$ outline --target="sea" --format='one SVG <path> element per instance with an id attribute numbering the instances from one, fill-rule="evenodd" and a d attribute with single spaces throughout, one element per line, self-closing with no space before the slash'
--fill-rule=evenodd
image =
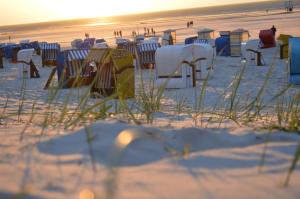
<path id="1" fill-rule="evenodd" d="M 239 28 L 244 28 L 242 23 L 238 21 L 243 19 L 260 16 L 265 17 L 281 14 L 285 12 L 284 7 L 284 1 L 277 1 L 271 1 L 242 4 L 184 9 L 168 11 L 120 16 L 70 20 L 46 22 L 40 23 L 0 26 L 0 43 L 8 43 L 10 37 L 10 42 L 18 43 L 21 40 L 28 39 L 31 41 L 37 41 L 58 42 L 64 47 L 68 47 L 74 39 L 83 39 L 86 33 L 91 37 L 100 38 L 104 38 L 110 45 L 114 45 L 116 31 L 122 31 L 123 38 L 131 38 L 133 30 L 139 34 L 143 34 L 147 29 L 154 30 L 157 35 L 161 34 L 163 30 L 170 29 L 177 29 L 178 39 L 182 40 L 186 37 L 191 36 L 196 34 L 198 29 L 205 28 L 212 28 L 219 31 L 226 29 Z M 300 0 L 293 0 L 295 12 L 300 12 Z M 187 28 L 187 22 L 194 21 L 193 28 Z M 241 24 L 237 28 L 236 24 Z"/>

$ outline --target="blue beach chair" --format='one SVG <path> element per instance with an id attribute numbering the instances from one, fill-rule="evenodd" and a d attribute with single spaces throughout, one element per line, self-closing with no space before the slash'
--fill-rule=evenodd
<path id="1" fill-rule="evenodd" d="M 296 37 L 298 38 L 291 38 L 289 39 L 290 49 L 290 74 L 289 83 L 292 84 L 296 85 L 300 85 L 300 37 Z"/>

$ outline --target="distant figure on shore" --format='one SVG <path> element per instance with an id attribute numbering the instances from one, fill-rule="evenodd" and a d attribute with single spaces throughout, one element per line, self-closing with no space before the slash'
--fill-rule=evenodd
<path id="1" fill-rule="evenodd" d="M 292 12 L 294 7 L 293 2 L 291 1 L 285 1 L 285 8 L 286 12 Z"/>
<path id="2" fill-rule="evenodd" d="M 274 37 L 276 35 L 276 31 L 277 31 L 276 27 L 273 25 L 271 29 L 272 30 Z"/>

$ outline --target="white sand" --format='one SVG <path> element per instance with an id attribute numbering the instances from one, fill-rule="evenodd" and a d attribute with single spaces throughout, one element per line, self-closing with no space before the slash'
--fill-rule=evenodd
<path id="1" fill-rule="evenodd" d="M 42 114 L 47 106 L 47 98 L 50 91 L 44 91 L 43 88 L 52 68 L 40 68 L 41 79 L 27 80 L 24 110 L 27 114 L 31 112 L 32 104 L 36 102 L 37 117 L 27 130 L 22 142 L 18 139 L 29 116 L 21 115 L 22 122 L 18 122 L 16 115 L 1 121 L 0 130 L 0 198 L 6 199 L 24 188 L 32 198 L 47 198 L 52 199 L 79 198 L 80 191 L 87 189 L 93 192 L 97 198 L 105 198 L 107 178 L 111 177 L 110 166 L 118 150 L 115 146 L 115 139 L 121 131 L 130 128 L 139 128 L 143 137 L 131 143 L 121 154 L 121 158 L 116 170 L 116 185 L 114 191 L 116 198 L 129 199 L 156 199 L 160 198 L 187 199 L 217 199 L 221 198 L 264 199 L 300 198 L 300 167 L 298 166 L 291 179 L 290 186 L 285 188 L 283 184 L 297 146 L 300 141 L 300 136 L 281 132 L 261 132 L 252 128 L 240 127 L 227 120 L 221 125 L 228 128 L 215 129 L 219 124 L 210 124 L 208 129 L 192 128 L 194 124 L 190 116 L 186 112 L 178 116 L 174 111 L 176 102 L 182 96 L 187 97 L 187 102 L 191 107 L 194 103 L 195 95 L 200 95 L 201 81 L 196 88 L 180 90 L 166 90 L 161 113 L 155 114 L 154 126 L 137 127 L 133 125 L 111 119 L 99 121 L 88 127 L 89 131 L 80 126 L 71 132 L 59 127 L 55 129 L 50 128 L 45 130 L 41 136 L 42 129 L 37 124 L 43 119 Z M 241 68 L 239 58 L 217 57 L 214 73 L 208 84 L 205 105 L 205 109 L 212 109 Z M 17 78 L 17 65 L 5 63 L 5 69 L 0 69 L 0 103 L 3 108 L 8 97 L 8 106 L 5 113 L 12 113 L 16 111 L 19 104 L 21 80 Z M 240 97 L 250 99 L 254 97 L 263 83 L 271 64 L 274 53 L 278 52 L 278 48 L 265 50 L 263 54 L 267 65 L 260 67 L 248 65 L 238 93 Z M 265 94 L 263 100 L 267 102 L 281 90 L 287 86 L 287 66 L 285 61 L 279 59 L 276 55 L 276 64 Z M 78 97 L 84 93 L 85 88 L 77 89 L 63 90 L 56 103 L 63 104 L 66 95 L 72 92 L 70 106 L 75 106 L 78 102 Z M 265 139 L 269 140 L 265 163 L 260 172 L 259 167 L 265 145 Z M 253 24 L 248 21 L 243 22 L 243 26 L 261 28 L 262 24 Z M 86 141 L 86 132 L 91 132 L 94 138 L 89 146 Z M 300 87 L 291 89 L 285 96 L 291 96 L 300 91 Z M 293 32 L 296 27 L 289 24 L 284 27 L 286 33 Z M 293 20 L 294 26 L 299 18 L 299 13 L 295 13 L 297 17 Z M 88 104 L 93 104 L 100 100 L 90 99 Z M 149 72 L 144 70 L 143 76 L 147 79 Z M 266 19 L 261 17 L 261 22 Z"/>

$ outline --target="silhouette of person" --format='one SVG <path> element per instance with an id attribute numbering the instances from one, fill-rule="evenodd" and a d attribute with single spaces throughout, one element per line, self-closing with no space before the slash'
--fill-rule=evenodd
<path id="1" fill-rule="evenodd" d="M 277 30 L 275 26 L 273 25 L 271 29 L 272 30 L 274 37 L 275 35 Z"/>

